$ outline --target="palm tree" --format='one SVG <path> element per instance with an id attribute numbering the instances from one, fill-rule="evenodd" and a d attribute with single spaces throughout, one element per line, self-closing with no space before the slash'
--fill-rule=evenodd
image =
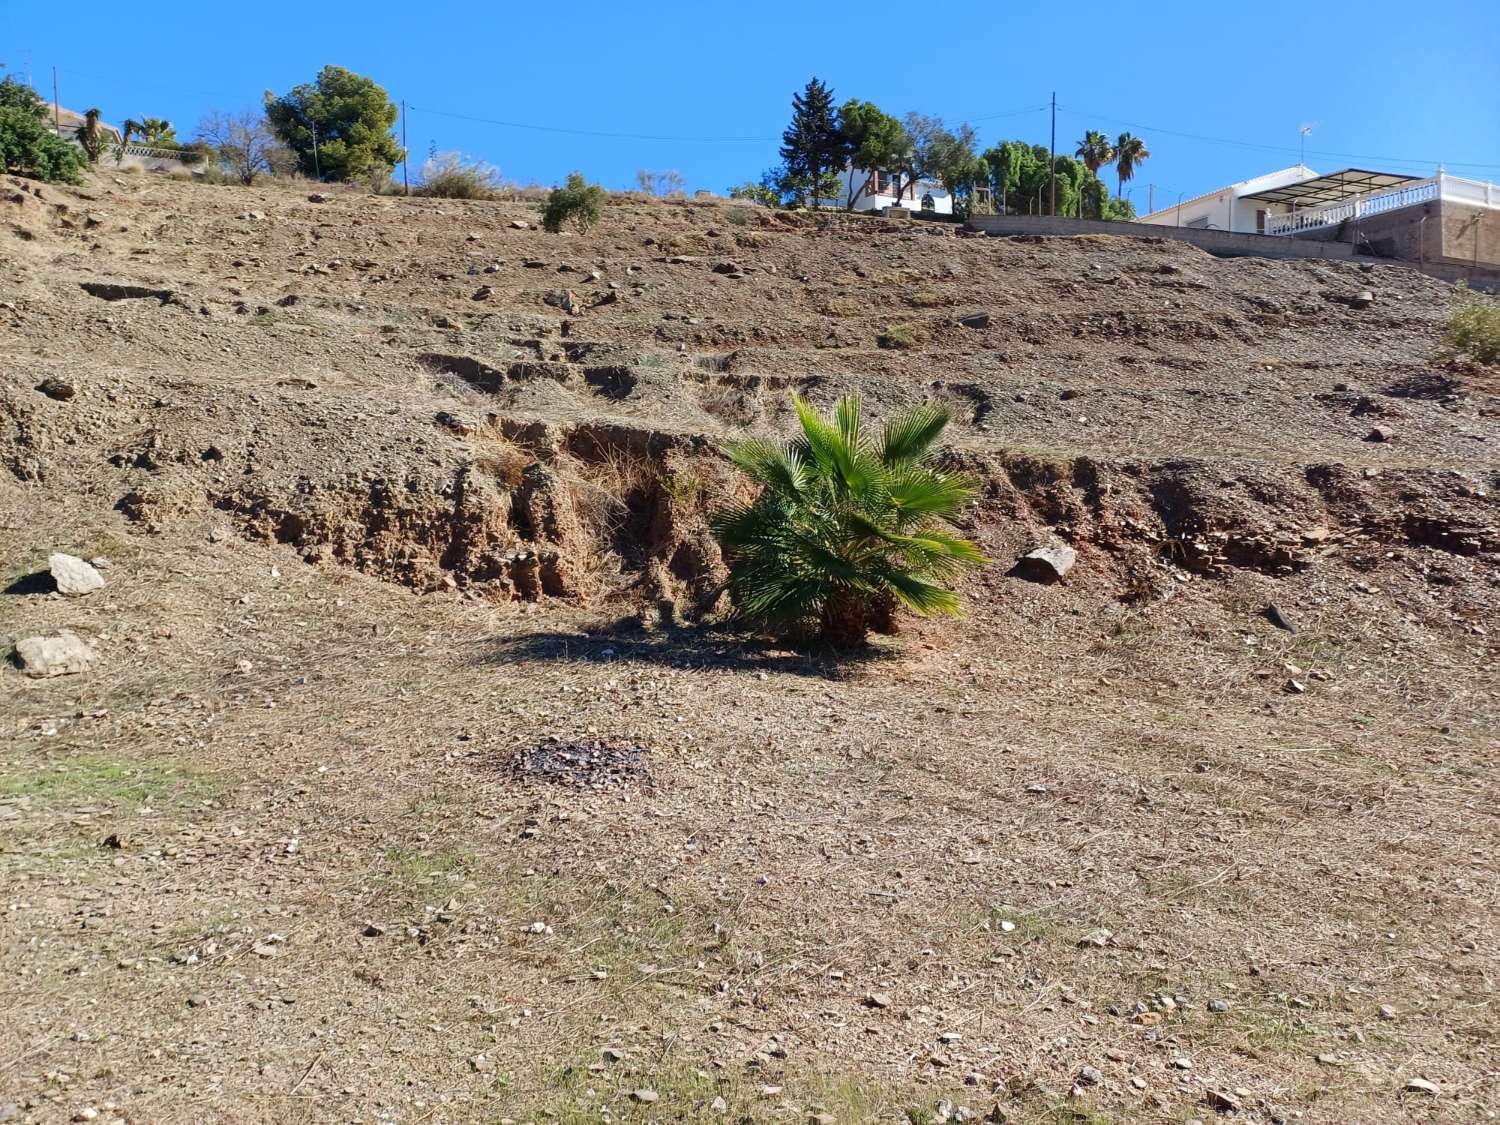
<path id="1" fill-rule="evenodd" d="M 975 493 L 971 481 L 937 466 L 937 444 L 951 417 L 947 407 L 927 402 L 888 419 L 877 441 L 864 431 L 858 398 L 840 398 L 831 417 L 821 416 L 801 397 L 793 397 L 802 432 L 792 441 L 752 439 L 731 445 L 728 456 L 762 489 L 753 500 L 732 504 L 714 514 L 712 525 L 730 568 L 729 590 L 738 609 L 751 619 L 789 633 L 816 636 L 838 648 L 861 644 L 871 629 L 881 626 L 898 603 L 923 616 L 961 611 L 957 595 L 945 585 L 966 569 L 987 562 L 974 544 L 946 530 Z"/>
<path id="2" fill-rule="evenodd" d="M 1119 180 L 1119 196 L 1124 197 L 1124 183 L 1130 180 L 1141 163 L 1151 155 L 1143 140 L 1127 132 L 1120 135 L 1115 144 L 1117 173 Z"/>
<path id="3" fill-rule="evenodd" d="M 103 148 L 103 138 L 100 126 L 101 109 L 91 108 L 85 112 L 85 123 L 79 134 L 79 141 L 86 155 L 91 163 L 97 163 Z"/>
<path id="4" fill-rule="evenodd" d="M 1082 161 L 1092 174 L 1097 175 L 1100 168 L 1113 162 L 1116 157 L 1116 148 L 1105 135 L 1096 130 L 1088 130 L 1078 145 L 1074 156 Z"/>
<path id="5" fill-rule="evenodd" d="M 1116 157 L 1115 147 L 1105 135 L 1096 130 L 1089 130 L 1078 144 L 1075 154 L 1084 163 L 1090 174 L 1090 179 L 1080 188 L 1078 209 L 1082 212 L 1084 199 L 1090 198 L 1094 218 L 1102 218 L 1103 198 L 1106 193 L 1097 176 L 1099 169 L 1113 162 Z"/>
<path id="6" fill-rule="evenodd" d="M 169 120 L 151 117 L 146 117 L 139 123 L 139 127 L 146 144 L 165 148 L 176 147 L 177 143 L 175 133 Z"/>

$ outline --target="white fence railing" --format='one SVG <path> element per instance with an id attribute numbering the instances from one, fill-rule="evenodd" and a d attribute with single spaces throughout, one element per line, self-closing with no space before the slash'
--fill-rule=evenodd
<path id="1" fill-rule="evenodd" d="M 1434 177 L 1401 185 L 1393 189 L 1354 196 L 1346 200 L 1321 207 L 1266 216 L 1265 233 L 1269 235 L 1287 235 L 1375 215 L 1422 203 L 1445 199 L 1472 205 L 1500 208 L 1500 189 L 1493 184 L 1451 177 L 1441 173 Z"/>

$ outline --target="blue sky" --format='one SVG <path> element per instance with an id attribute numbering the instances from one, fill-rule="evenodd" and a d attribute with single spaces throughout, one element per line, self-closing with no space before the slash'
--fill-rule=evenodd
<path id="1" fill-rule="evenodd" d="M 1087 127 L 1141 134 L 1153 154 L 1132 184 L 1132 200 L 1143 210 L 1152 183 L 1157 206 L 1296 162 L 1300 125 L 1311 124 L 1306 163 L 1322 172 L 1352 165 L 1429 174 L 1440 160 L 1455 174 L 1500 181 L 1500 0 L 1201 3 L 1074 0 L 1063 4 L 932 4 L 920 20 L 898 14 L 911 6 L 838 4 L 780 5 L 683 0 L 637 3 L 585 0 L 549 7 L 431 1 L 205 4 L 198 0 L 148 0 L 131 5 L 128 26 L 119 3 L 0 0 L 0 61 L 50 95 L 52 66 L 59 68 L 62 105 L 80 110 L 96 104 L 110 121 L 150 115 L 171 118 L 185 137 L 204 110 L 255 106 L 266 88 L 282 92 L 333 62 L 370 75 L 407 104 L 412 173 L 431 147 L 485 159 L 519 182 L 553 183 L 575 168 L 612 188 L 630 185 L 637 169 L 678 169 L 692 187 L 722 190 L 773 165 L 792 92 L 815 74 L 831 84 L 840 100 L 856 95 L 898 115 L 912 109 L 974 124 L 986 144 L 1009 138 L 1048 142 L 1048 98 L 1058 98 L 1058 148 L 1070 151 Z M 614 138 L 486 124 L 443 113 L 584 132 L 637 134 L 671 140 Z"/>

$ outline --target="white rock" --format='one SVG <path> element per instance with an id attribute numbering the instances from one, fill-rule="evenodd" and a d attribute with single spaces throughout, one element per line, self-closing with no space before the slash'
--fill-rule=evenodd
<path id="1" fill-rule="evenodd" d="M 1059 581 L 1067 575 L 1076 562 L 1076 551 L 1064 544 L 1055 544 L 1036 549 L 1019 559 L 1013 571 L 1016 575 L 1034 581 L 1048 583 Z"/>
<path id="2" fill-rule="evenodd" d="M 1404 1088 L 1408 1091 L 1421 1093 L 1436 1096 L 1439 1092 L 1438 1087 L 1432 1083 L 1424 1079 L 1418 1078 L 1412 1078 L 1407 1081 Z"/>
<path id="3" fill-rule="evenodd" d="M 63 633 L 54 637 L 31 637 L 17 642 L 16 649 L 23 672 L 31 677 L 42 678 L 85 672 L 93 665 L 96 654 L 88 644 L 72 633 Z"/>
<path id="4" fill-rule="evenodd" d="M 54 553 L 49 556 L 49 569 L 59 592 L 69 596 L 85 595 L 106 585 L 104 579 L 93 566 L 78 557 L 62 553 Z"/>

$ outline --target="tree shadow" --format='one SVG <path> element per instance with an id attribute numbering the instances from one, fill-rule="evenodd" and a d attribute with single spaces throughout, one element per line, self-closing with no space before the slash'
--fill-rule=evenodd
<path id="1" fill-rule="evenodd" d="M 479 660 L 480 664 L 506 664 L 519 660 L 590 664 L 643 663 L 682 668 L 772 672 L 832 680 L 844 679 L 860 669 L 900 658 L 900 651 L 879 642 L 848 651 L 817 647 L 796 648 L 749 633 L 717 626 L 665 626 L 648 630 L 635 619 L 628 619 L 585 633 L 539 632 L 493 638 Z"/>
<path id="2" fill-rule="evenodd" d="M 15 579 L 11 584 L 4 588 L 3 593 L 14 595 L 25 595 L 51 593 L 57 589 L 56 583 L 50 571 L 44 569 Z"/>

